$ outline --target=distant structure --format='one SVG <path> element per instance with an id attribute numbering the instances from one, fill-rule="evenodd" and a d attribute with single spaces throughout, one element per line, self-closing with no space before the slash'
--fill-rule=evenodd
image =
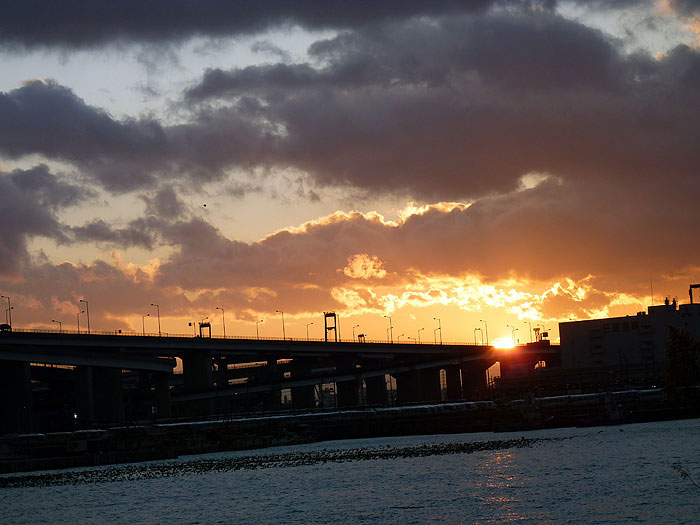
<path id="1" fill-rule="evenodd" d="M 605 369 L 622 379 L 631 380 L 650 380 L 663 377 L 666 358 L 665 353 L 670 327 L 686 330 L 700 341 L 700 304 L 693 302 L 693 290 L 700 288 L 699 284 L 694 284 L 689 287 L 690 303 L 679 305 L 676 299 L 666 299 L 663 305 L 648 307 L 648 312 L 640 312 L 635 316 L 629 316 L 559 323 L 562 365 L 563 369 L 596 370 Z"/>
<path id="2" fill-rule="evenodd" d="M 338 342 L 340 339 L 340 335 L 339 322 L 338 315 L 334 312 L 324 312 L 325 342 L 333 341 L 334 342 Z M 331 336 L 329 336 L 329 332 L 333 332 Z"/>

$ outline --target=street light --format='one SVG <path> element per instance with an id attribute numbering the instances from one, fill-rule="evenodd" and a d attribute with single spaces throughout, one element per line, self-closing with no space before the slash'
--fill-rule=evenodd
<path id="1" fill-rule="evenodd" d="M 355 329 L 360 326 L 359 324 L 354 326 L 353 325 L 352 331 L 353 343 L 355 340 Z"/>
<path id="2" fill-rule="evenodd" d="M 262 319 L 258 321 L 257 320 L 255 324 L 256 328 L 256 338 L 260 339 L 259 338 L 259 333 L 258 324 L 263 322 L 264 320 Z"/>
<path id="3" fill-rule="evenodd" d="M 11 305 L 10 297 L 8 296 L 0 295 L 0 298 L 3 298 L 7 299 L 8 303 L 8 308 L 6 311 L 6 321 L 11 327 L 12 325 L 12 320 L 11 313 L 13 309 Z"/>
<path id="4" fill-rule="evenodd" d="M 53 320 L 50 322 L 55 323 L 57 323 L 59 326 L 59 333 L 63 332 L 62 331 L 62 322 L 58 320 Z"/>
<path id="5" fill-rule="evenodd" d="M 283 336 L 283 340 L 286 340 L 285 324 L 284 317 L 284 312 L 279 310 L 276 310 L 276 313 L 281 313 L 282 319 Z"/>
<path id="6" fill-rule="evenodd" d="M 391 316 L 386 315 L 382 316 L 389 319 L 389 326 L 388 330 L 387 330 L 390 335 L 387 339 L 392 343 L 393 343 L 393 331 L 392 320 Z"/>
<path id="7" fill-rule="evenodd" d="M 151 306 L 155 306 L 157 309 L 158 327 L 158 333 L 160 337 L 161 335 L 161 326 L 160 319 L 159 304 L 151 303 Z"/>
<path id="8" fill-rule="evenodd" d="M 416 338 L 408 336 L 407 335 L 407 339 L 415 341 L 414 342 L 415 345 L 416 342 Z"/>
<path id="9" fill-rule="evenodd" d="M 441 326 L 441 320 L 438 318 L 434 317 L 433 319 L 438 321 L 438 330 L 440 334 L 440 342 L 441 346 L 443 344 Z M 436 341 L 435 341 L 436 343 L 438 342 Z M 435 331 L 434 332 L 435 334 Z"/>
<path id="10" fill-rule="evenodd" d="M 533 336 L 532 327 L 531 321 L 527 320 L 528 321 L 523 321 L 523 322 L 528 324 L 529 326 L 530 341 L 532 344 L 533 340 Z"/>
<path id="11" fill-rule="evenodd" d="M 223 335 L 224 337 L 225 339 L 226 337 L 225 316 L 224 309 L 223 307 L 216 307 L 217 310 L 221 310 L 222 314 Z"/>
<path id="12" fill-rule="evenodd" d="M 518 328 L 517 328 L 512 325 L 506 325 L 506 326 L 511 328 L 512 330 L 512 341 L 514 346 L 516 343 L 515 336 L 515 332 L 518 331 Z"/>
<path id="13" fill-rule="evenodd" d="M 417 333 L 417 342 L 419 345 L 421 341 L 420 338 L 420 332 L 424 330 L 426 328 L 420 328 Z"/>
<path id="14" fill-rule="evenodd" d="M 474 331 L 474 342 L 475 346 L 477 343 L 476 332 L 478 331 L 482 333 L 482 345 L 483 343 L 483 333 L 481 329 L 482 328 L 475 328 Z"/>
<path id="15" fill-rule="evenodd" d="M 77 326 L 77 330 L 79 334 L 80 332 L 80 325 L 79 318 L 80 314 L 85 312 L 86 311 L 82 310 L 76 314 Z"/>
<path id="16" fill-rule="evenodd" d="M 485 327 L 486 339 L 486 345 L 489 345 L 489 340 L 487 323 L 486 320 L 480 320 L 480 322 L 483 322 Z"/>
<path id="17" fill-rule="evenodd" d="M 87 300 L 82 299 L 78 301 L 80 302 L 84 302 L 86 306 L 87 326 L 87 331 L 89 335 L 90 333 L 90 322 L 89 305 Z"/>
<path id="18" fill-rule="evenodd" d="M 312 322 L 306 324 L 306 328 L 307 342 L 309 339 L 309 326 L 315 324 Z"/>
<path id="19" fill-rule="evenodd" d="M 142 333 L 145 337 L 145 317 L 150 316 L 150 313 L 146 313 L 148 314 L 142 315 Z"/>
<path id="20" fill-rule="evenodd" d="M 402 334 L 399 335 L 397 339 L 397 343 L 400 343 L 400 339 L 403 335 L 404 336 L 406 335 L 402 333 Z"/>

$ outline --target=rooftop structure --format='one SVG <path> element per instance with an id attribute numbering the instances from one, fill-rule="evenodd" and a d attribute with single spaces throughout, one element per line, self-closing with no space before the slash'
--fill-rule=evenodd
<path id="1" fill-rule="evenodd" d="M 663 376 L 665 364 L 665 350 L 669 335 L 669 327 L 685 329 L 700 341 L 700 304 L 692 303 L 692 290 L 698 285 L 691 285 L 691 303 L 679 305 L 675 298 L 671 301 L 667 298 L 663 305 L 650 306 L 647 312 L 640 312 L 634 316 L 617 317 L 560 323 L 561 350 L 562 366 L 566 368 L 605 368 L 626 378 L 658 378 Z"/>

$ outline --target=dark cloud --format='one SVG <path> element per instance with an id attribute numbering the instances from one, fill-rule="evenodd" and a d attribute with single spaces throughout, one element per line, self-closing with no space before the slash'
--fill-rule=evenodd
<path id="1" fill-rule="evenodd" d="M 195 2 L 184 0 L 156 0 L 145 2 L 138 0 L 124 0 L 117 3 L 105 0 L 69 0 L 50 6 L 39 0 L 26 0 L 5 5 L 0 20 L 0 43 L 29 48 L 43 46 L 56 46 L 70 48 L 97 46 L 112 42 L 174 42 L 197 36 L 218 37 L 259 32 L 279 25 L 298 25 L 308 29 L 351 28 L 398 17 L 404 17 L 478 11 L 486 9 L 495 2 L 489 0 L 387 0 L 380 2 L 333 0 L 309 0 L 302 3 L 286 0 L 220 2 L 216 0 L 202 0 Z M 533 3 L 521 0 L 507 3 L 526 4 Z"/>
<path id="2" fill-rule="evenodd" d="M 0 152 L 10 158 L 20 158 L 34 153 L 49 158 L 73 163 L 87 177 L 111 191 L 118 193 L 155 186 L 159 178 L 192 177 L 201 181 L 223 177 L 222 168 L 229 166 L 245 166 L 260 161 L 260 150 L 265 144 L 268 130 L 259 128 L 252 115 L 242 109 L 217 113 L 204 110 L 198 112 L 190 124 L 167 127 L 152 119 L 138 119 L 116 120 L 103 110 L 88 105 L 69 89 L 52 81 L 32 81 L 19 88 L 0 95 Z"/>
<path id="3" fill-rule="evenodd" d="M 189 102 L 202 102 L 211 98 L 235 101 L 264 100 L 251 114 L 282 132 L 261 157 L 271 164 L 296 167 L 312 174 L 323 185 L 345 184 L 381 192 L 402 191 L 425 198 L 473 197 L 514 188 L 520 175 L 532 171 L 545 171 L 572 178 L 615 177 L 623 184 L 668 173 L 675 177 L 692 177 L 700 158 L 699 104 L 696 94 L 699 87 L 700 53 L 683 45 L 674 48 L 660 61 L 640 53 L 624 54 L 619 45 L 601 32 L 547 12 L 507 12 L 485 16 L 411 21 L 361 29 L 313 44 L 311 51 L 320 64 L 277 64 L 227 71 L 212 69 L 187 94 Z"/>
<path id="4" fill-rule="evenodd" d="M 70 228 L 71 238 L 66 242 L 76 242 L 114 245 L 120 248 L 141 247 L 148 249 L 153 249 L 156 236 L 162 225 L 158 220 L 141 218 L 130 222 L 125 228 L 116 228 L 100 219 L 94 220 L 84 225 Z"/>
<path id="5" fill-rule="evenodd" d="M 696 15 L 700 13 L 700 0 L 670 0 L 670 4 L 682 15 L 687 16 L 691 16 Z"/>
<path id="6" fill-rule="evenodd" d="M 175 189 L 171 186 L 167 186 L 160 188 L 153 196 L 141 196 L 147 206 L 147 214 L 160 218 L 168 220 L 176 219 L 182 216 L 186 213 L 186 209 L 185 205 L 176 194 Z"/>
<path id="7" fill-rule="evenodd" d="M 2 235 L 0 235 L 0 276 L 6 277 L 15 276 L 19 273 L 21 263 L 28 259 L 27 248 L 28 239 L 34 236 L 42 236 L 61 240 L 65 238 L 61 225 L 56 216 L 57 211 L 65 207 L 73 205 L 92 195 L 90 191 L 74 185 L 51 173 L 46 166 L 40 165 L 28 170 L 15 170 L 8 173 L 0 172 L 0 224 L 2 224 Z"/>

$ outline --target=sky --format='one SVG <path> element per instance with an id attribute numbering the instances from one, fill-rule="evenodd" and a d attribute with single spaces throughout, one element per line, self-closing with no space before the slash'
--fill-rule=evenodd
<path id="1" fill-rule="evenodd" d="M 157 331 L 158 304 L 164 333 L 192 334 L 190 323 L 208 318 L 216 335 L 245 336 L 282 337 L 283 321 L 287 337 L 323 337 L 323 312 L 338 312 L 343 339 L 363 332 L 367 339 L 403 340 L 481 342 L 482 338 L 530 341 L 532 328 L 550 329 L 556 342 L 561 321 L 633 314 L 668 296 L 687 301 L 688 284 L 700 281 L 700 3 L 696 0 L 471 0 L 302 1 L 68 0 L 58 3 L 28 0 L 3 2 L 0 37 L 0 294 L 11 298 L 13 327 L 31 329 L 86 329 L 83 298 L 89 302 L 91 330 Z"/>

